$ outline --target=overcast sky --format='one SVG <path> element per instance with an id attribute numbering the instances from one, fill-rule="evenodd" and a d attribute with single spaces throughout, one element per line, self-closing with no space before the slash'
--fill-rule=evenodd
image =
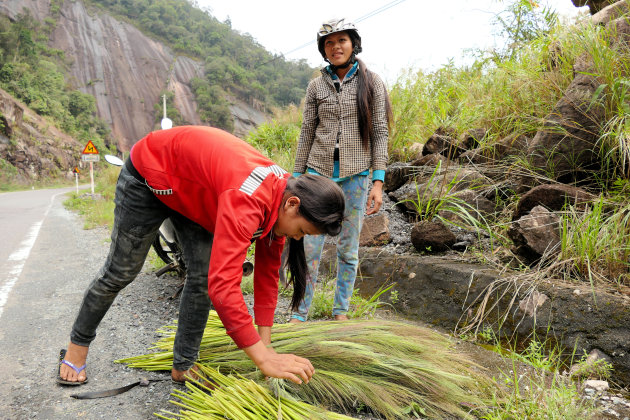
<path id="1" fill-rule="evenodd" d="M 497 30 L 490 24 L 496 13 L 505 8 L 505 2 L 494 0 L 348 0 L 333 3 L 293 0 L 197 0 L 200 7 L 210 9 L 212 15 L 222 21 L 229 17 L 233 29 L 249 34 L 268 50 L 292 60 L 306 59 L 310 65 L 318 67 L 324 65 L 315 42 L 317 30 L 323 21 L 331 18 L 344 17 L 356 23 L 362 38 L 363 52 L 360 56 L 370 68 L 385 78 L 391 86 L 403 70 L 409 68 L 431 70 L 439 67 L 452 58 L 457 65 L 463 63 L 462 55 L 466 49 L 491 47 L 498 42 L 492 34 Z M 575 8 L 570 0 L 540 0 L 541 5 L 549 5 L 565 16 L 571 17 L 589 8 Z"/>

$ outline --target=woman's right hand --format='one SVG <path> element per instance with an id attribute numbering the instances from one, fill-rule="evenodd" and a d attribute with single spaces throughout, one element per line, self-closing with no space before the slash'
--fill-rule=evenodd
<path id="1" fill-rule="evenodd" d="M 279 354 L 269 349 L 260 341 L 257 343 L 244 349 L 247 355 L 257 366 L 265 376 L 287 379 L 297 384 L 308 383 L 316 370 L 308 359 L 297 356 L 293 354 Z"/>

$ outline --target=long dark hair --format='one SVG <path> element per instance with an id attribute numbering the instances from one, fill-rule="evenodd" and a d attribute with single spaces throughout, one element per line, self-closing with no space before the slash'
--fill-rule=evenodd
<path id="1" fill-rule="evenodd" d="M 357 95 L 357 105 L 358 111 L 359 129 L 364 149 L 368 150 L 369 143 L 374 134 L 372 108 L 374 96 L 374 84 L 373 73 L 367 69 L 367 67 L 361 59 L 355 58 L 359 63 L 359 67 Z M 391 130 L 391 125 L 393 118 L 391 104 L 386 88 L 385 90 L 386 114 L 388 130 Z"/>
<path id="2" fill-rule="evenodd" d="M 285 199 L 291 196 L 296 196 L 300 199 L 299 214 L 316 227 L 323 234 L 335 236 L 341 232 L 341 224 L 344 218 L 345 200 L 342 190 L 336 183 L 325 177 L 311 174 L 303 174 L 297 178 L 289 177 L 285 193 Z M 291 305 L 292 309 L 296 311 L 304 297 L 308 273 L 308 269 L 305 257 L 303 239 L 297 240 L 289 239 L 287 264 L 294 290 Z"/>

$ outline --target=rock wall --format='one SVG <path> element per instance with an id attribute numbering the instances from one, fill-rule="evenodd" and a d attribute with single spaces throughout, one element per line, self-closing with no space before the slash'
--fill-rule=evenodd
<path id="1" fill-rule="evenodd" d="M 130 24 L 119 21 L 102 11 L 92 8 L 88 8 L 82 1 L 64 1 L 57 19 L 57 25 L 49 41 L 51 47 L 63 50 L 70 64 L 70 83 L 76 88 L 95 97 L 99 116 L 110 125 L 119 150 L 128 151 L 134 143 L 148 132 L 158 128 L 162 113 L 155 110 L 155 104 L 161 104 L 160 93 L 167 88 L 175 93 L 175 106 L 188 124 L 200 124 L 195 100 L 189 84 L 192 77 L 203 77 L 203 63 L 184 56 L 178 56 L 169 48 L 145 35 Z M 4 0 L 0 5 L 0 12 L 13 18 L 27 8 L 35 18 L 41 21 L 50 14 L 50 2 L 46 0 Z M 264 114 L 240 102 L 235 117 L 237 129 L 234 134 L 242 136 L 266 118 Z M 240 108 L 245 108 L 248 112 L 242 112 Z"/>
<path id="2" fill-rule="evenodd" d="M 15 99 L 4 90 L 0 89 L 0 118 L 1 122 L 0 139 L 0 157 L 8 162 L 17 169 L 19 179 L 24 181 L 37 180 L 43 178 L 55 178 L 64 175 L 75 166 L 80 164 L 81 153 L 84 146 L 52 125 Z"/>

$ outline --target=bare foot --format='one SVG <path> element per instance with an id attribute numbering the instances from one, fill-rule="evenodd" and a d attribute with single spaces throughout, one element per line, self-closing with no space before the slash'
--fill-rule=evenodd
<path id="1" fill-rule="evenodd" d="M 298 320 L 300 319 L 292 318 L 289 321 L 289 323 L 302 323 L 305 321 Z"/>
<path id="2" fill-rule="evenodd" d="M 69 342 L 64 360 L 71 363 L 76 367 L 80 367 L 86 364 L 86 361 L 89 348 L 90 347 L 77 345 Z M 87 375 L 85 369 L 82 370 L 78 373 L 73 369 L 65 364 L 61 364 L 60 369 L 60 375 L 62 379 L 72 382 L 83 382 L 87 379 Z"/>
<path id="3" fill-rule="evenodd" d="M 343 315 L 335 315 L 335 321 L 347 321 L 349 318 L 345 314 Z"/>

